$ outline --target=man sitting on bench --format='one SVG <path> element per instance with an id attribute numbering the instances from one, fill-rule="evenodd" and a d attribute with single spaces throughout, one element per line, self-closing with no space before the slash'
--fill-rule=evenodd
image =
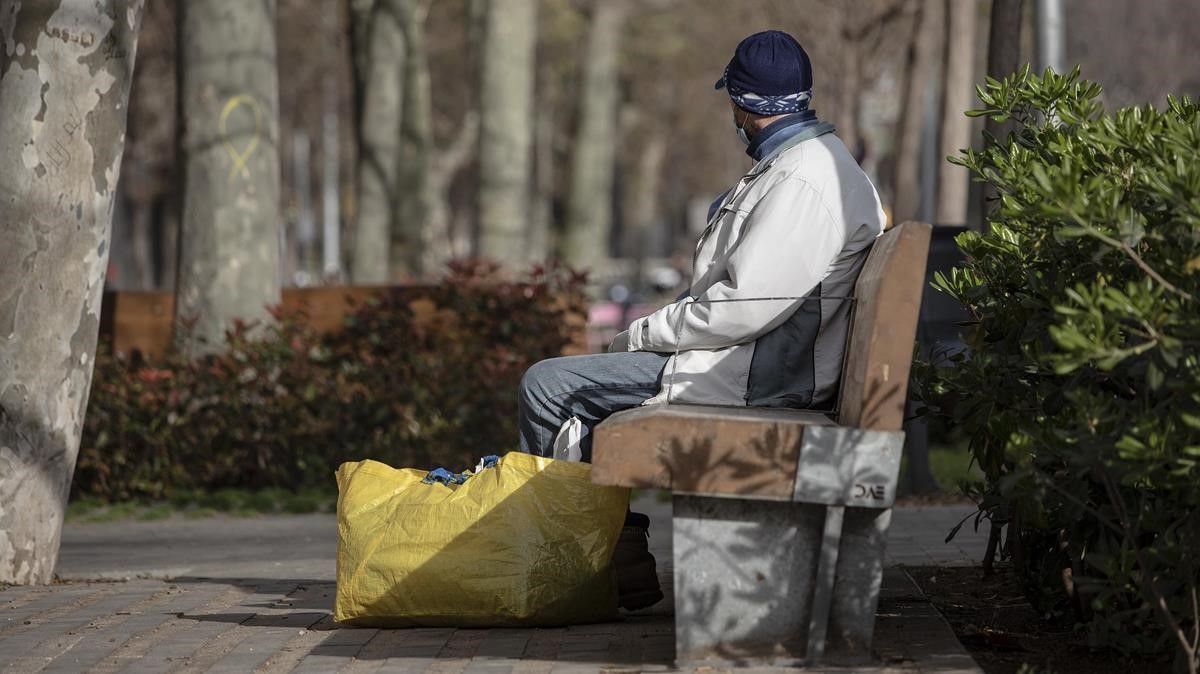
<path id="1" fill-rule="evenodd" d="M 633 322 L 615 341 L 610 353 L 549 359 L 533 365 L 524 375 L 518 396 L 521 451 L 551 457 L 556 434 L 573 417 L 582 423 L 582 460 L 590 460 L 591 429 L 611 414 L 642 404 L 673 402 L 699 404 L 823 409 L 832 405 L 836 395 L 851 312 L 850 296 L 871 244 L 884 228 L 885 217 L 875 188 L 828 123 L 819 120 L 810 107 L 814 80 L 807 54 L 793 37 L 777 30 L 750 35 L 738 45 L 716 88 L 727 90 L 737 133 L 755 166 L 710 207 L 707 227 L 697 243 L 691 287 L 679 300 Z M 648 519 L 631 512 L 614 557 L 623 608 L 634 609 L 656 603 L 662 596 L 646 542 Z"/>

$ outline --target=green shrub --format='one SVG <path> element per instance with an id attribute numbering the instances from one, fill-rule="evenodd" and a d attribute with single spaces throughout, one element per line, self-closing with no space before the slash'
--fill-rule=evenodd
<path id="1" fill-rule="evenodd" d="M 971 112 L 1015 123 L 1015 133 L 955 159 L 997 190 L 987 233 L 966 233 L 957 240 L 968 259 L 964 266 L 936 279 L 935 285 L 964 303 L 975 320 L 968 330 L 969 353 L 952 356 L 949 365 L 925 369 L 924 397 L 964 429 L 984 478 L 973 490 L 984 515 L 1007 530 L 1001 551 L 1010 556 L 1037 608 L 1086 626 L 1092 644 L 1130 652 L 1163 652 L 1176 647 L 1180 665 L 1196 666 L 1200 528 L 1200 110 L 1195 101 L 1171 98 L 1164 110 L 1146 106 L 1106 113 L 1096 101 L 1100 87 L 1071 75 L 1031 75 L 1027 69 L 1001 82 L 990 81 L 978 91 L 984 109 Z"/>
<path id="2" fill-rule="evenodd" d="M 219 492 L 222 487 L 250 488 L 281 487 L 293 490 L 331 483 L 331 473 L 341 461 L 371 458 L 397 465 L 466 467 L 480 456 L 516 447 L 516 389 L 523 371 L 535 361 L 560 354 L 572 338 L 571 318 L 583 313 L 582 276 L 558 269 L 538 269 L 517 280 L 501 280 L 497 268 L 480 263 L 454 265 L 445 281 L 417 300 L 409 293 L 388 293 L 354 310 L 342 332 L 318 336 L 296 316 L 277 313 L 277 321 L 253 339 L 246 324 L 230 330 L 224 352 L 192 362 L 174 354 L 154 363 L 127 363 L 100 349 L 72 493 L 109 499 L 191 500 L 196 489 L 212 492 L 202 505 L 223 511 L 254 505 L 227 502 L 241 492 Z M 285 509 L 312 510 L 308 500 L 300 499 Z"/>

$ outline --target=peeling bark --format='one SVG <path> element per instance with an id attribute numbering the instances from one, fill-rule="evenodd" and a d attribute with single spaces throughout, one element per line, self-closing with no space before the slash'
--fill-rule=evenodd
<path id="1" fill-rule="evenodd" d="M 180 238 L 179 278 L 176 288 L 175 343 L 186 354 L 195 356 L 220 350 L 224 345 L 224 335 L 236 319 L 261 323 L 271 320 L 268 307 L 280 303 L 278 227 L 279 223 L 280 167 L 278 147 L 278 103 L 274 0 L 180 0 L 179 72 L 182 129 L 183 197 Z"/>
<path id="2" fill-rule="evenodd" d="M 50 583 L 56 562 L 64 513 L 90 387 L 117 181 L 124 144 L 128 98 L 143 0 L 63 0 L 22 3 L 0 0 L 0 155 L 4 160 L 0 174 L 0 583 Z"/>

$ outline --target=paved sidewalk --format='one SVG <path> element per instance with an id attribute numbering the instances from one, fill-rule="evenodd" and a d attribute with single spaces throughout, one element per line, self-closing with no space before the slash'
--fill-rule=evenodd
<path id="1" fill-rule="evenodd" d="M 328 617 L 334 591 L 335 523 L 331 515 L 312 515 L 70 525 L 64 531 L 59 573 L 68 582 L 51 587 L 0 589 L 0 671 L 297 672 L 599 672 L 659 671 L 669 669 L 674 649 L 669 599 L 620 623 L 559 629 L 409 630 L 340 629 Z M 903 571 L 893 567 L 885 575 L 877 626 L 878 666 L 833 671 L 888 672 L 979 672 L 944 622 Z M 985 537 L 966 528 L 953 546 L 941 543 L 947 529 L 971 511 L 960 507 L 920 507 L 894 510 L 889 564 L 971 564 L 980 558 Z M 654 517 L 651 541 L 667 591 L 671 587 L 669 505 L 647 498 L 635 506 Z"/>
<path id="2" fill-rule="evenodd" d="M 975 530 L 976 509 L 974 505 L 922 506 L 895 507 L 888 542 L 886 564 L 890 566 L 979 566 L 982 562 L 988 537 L 989 525 L 987 520 L 981 520 L 979 530 Z M 964 523 L 950 542 L 945 540 L 950 531 L 960 523 Z"/>

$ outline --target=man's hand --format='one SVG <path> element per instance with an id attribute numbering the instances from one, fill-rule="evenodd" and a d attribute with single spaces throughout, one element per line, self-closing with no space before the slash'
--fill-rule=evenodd
<path id="1" fill-rule="evenodd" d="M 608 349 L 609 352 L 624 352 L 628 350 L 629 340 L 629 334 L 628 330 L 625 330 L 616 335 L 612 341 Z"/>

